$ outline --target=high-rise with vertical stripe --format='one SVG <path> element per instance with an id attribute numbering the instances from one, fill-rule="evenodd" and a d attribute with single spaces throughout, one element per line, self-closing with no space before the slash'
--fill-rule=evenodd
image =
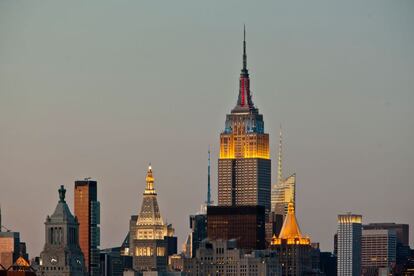
<path id="1" fill-rule="evenodd" d="M 350 213 L 338 215 L 338 231 L 337 235 L 338 239 L 337 260 L 337 276 L 357 276 L 361 275 L 361 250 L 362 224 L 362 216 Z"/>
<path id="2" fill-rule="evenodd" d="M 100 203 L 97 199 L 97 181 L 86 178 L 83 180 L 79 180 L 75 181 L 74 198 L 74 211 L 79 223 L 79 240 L 80 246 L 85 258 L 86 267 L 88 271 L 88 275 L 94 276 L 95 275 L 100 275 L 100 266 L 99 252 L 100 238 L 100 230 L 99 226 L 100 222 Z"/>

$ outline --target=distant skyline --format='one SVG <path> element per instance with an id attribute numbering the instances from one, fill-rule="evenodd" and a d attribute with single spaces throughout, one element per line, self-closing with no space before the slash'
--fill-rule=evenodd
<path id="1" fill-rule="evenodd" d="M 414 246 L 413 198 L 414 194 L 414 77 L 414 29 L 414 1 L 335 1 L 263 2 L 235 1 L 200 3 L 188 1 L 156 3 L 148 1 L 82 1 L 59 2 L 47 0 L 40 2 L 0 1 L 0 199 L 3 225 L 21 233 L 21 240 L 26 242 L 31 257 L 39 255 L 44 244 L 44 223 L 46 216 L 52 214 L 58 200 L 58 188 L 65 184 L 67 201 L 73 214 L 74 181 L 88 176 L 98 181 L 98 199 L 101 203 L 101 248 L 119 246 L 127 234 L 130 215 L 139 213 L 148 163 L 152 164 L 160 210 L 165 222 L 172 223 L 179 238 L 179 249 L 189 233 L 189 215 L 199 211 L 207 192 L 207 150 L 211 147 L 211 178 L 212 198 L 217 204 L 217 164 L 220 132 L 224 129 L 225 117 L 236 104 L 242 57 L 243 24 L 246 24 L 248 64 L 253 101 L 263 115 L 265 127 L 270 136 L 273 184 L 276 180 L 279 125 L 283 127 L 283 173 L 297 175 L 296 214 L 302 231 L 310 236 L 312 242 L 320 242 L 323 250 L 333 251 L 333 236 L 337 227 L 337 214 L 349 211 L 363 215 L 363 222 L 393 222 L 410 224 L 410 245 Z"/>

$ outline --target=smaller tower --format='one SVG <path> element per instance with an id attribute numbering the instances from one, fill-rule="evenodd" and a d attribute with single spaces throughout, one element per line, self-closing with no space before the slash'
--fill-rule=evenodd
<path id="1" fill-rule="evenodd" d="M 288 211 L 278 238 L 274 236 L 271 243 L 271 248 L 277 251 L 280 257 L 279 261 L 282 265 L 282 275 L 304 275 L 312 270 L 312 248 L 310 244 L 310 238 L 302 235 L 295 214 L 295 208 L 292 200 L 288 205 Z"/>
<path id="2" fill-rule="evenodd" d="M 164 223 L 160 212 L 157 200 L 157 194 L 154 185 L 154 180 L 152 168 L 150 163 L 147 171 L 146 178 L 146 186 L 143 194 L 143 198 L 140 212 L 138 216 L 131 216 L 130 223 L 130 231 L 129 235 L 130 241 L 130 253 L 133 257 L 133 268 L 138 271 L 163 271 L 167 270 L 168 256 L 177 253 L 177 239 L 174 235 L 174 230 L 171 224 Z"/>
<path id="3" fill-rule="evenodd" d="M 338 215 L 338 238 L 337 273 L 338 276 L 352 276 L 361 275 L 361 249 L 362 227 L 362 216 L 350 213 Z"/>
<path id="4" fill-rule="evenodd" d="M 76 218 L 71 213 L 65 199 L 66 190 L 62 184 L 59 190 L 59 201 L 54 212 L 51 216 L 47 216 L 45 224 L 45 233 L 46 239 L 44 249 L 40 255 L 40 267 L 41 275 L 52 276 L 58 275 L 67 276 L 82 276 L 86 275 L 86 269 L 82 252 L 79 243 L 79 224 Z"/>

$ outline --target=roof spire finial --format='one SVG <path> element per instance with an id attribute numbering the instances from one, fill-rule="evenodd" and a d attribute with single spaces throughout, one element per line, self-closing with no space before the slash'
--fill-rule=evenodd
<path id="1" fill-rule="evenodd" d="M 280 184 L 281 183 L 283 179 L 282 172 L 282 127 L 280 124 L 279 141 L 278 159 L 278 184 Z"/>
<path id="2" fill-rule="evenodd" d="M 244 26 L 244 31 L 243 48 L 243 70 L 247 70 L 247 63 L 246 46 L 246 32 L 245 23 Z"/>
<path id="3" fill-rule="evenodd" d="M 149 163 L 149 164 L 146 176 L 146 188 L 144 194 L 153 193 L 155 193 L 154 184 L 154 179 L 152 169 L 151 163 Z"/>
<path id="4" fill-rule="evenodd" d="M 59 197 L 60 201 L 58 202 L 65 202 L 65 198 L 66 190 L 64 187 L 64 185 L 61 185 L 59 191 L 58 189 L 59 193 Z"/>

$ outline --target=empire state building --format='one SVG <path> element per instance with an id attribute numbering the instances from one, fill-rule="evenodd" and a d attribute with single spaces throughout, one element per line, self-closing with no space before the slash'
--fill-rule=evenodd
<path id="1" fill-rule="evenodd" d="M 271 208 L 271 163 L 269 151 L 269 135 L 265 133 L 263 117 L 253 103 L 250 88 L 250 81 L 247 63 L 245 31 L 244 30 L 243 53 L 243 65 L 240 76 L 239 83 L 239 91 L 236 105 L 226 117 L 225 127 L 224 131 L 220 134 L 220 156 L 218 162 L 218 206 L 233 206 L 260 205 L 265 207 L 266 213 L 269 213 Z"/>

